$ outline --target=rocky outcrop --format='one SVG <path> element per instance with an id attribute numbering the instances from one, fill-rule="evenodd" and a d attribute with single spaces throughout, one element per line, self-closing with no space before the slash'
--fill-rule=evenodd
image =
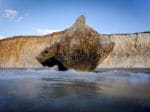
<path id="1" fill-rule="evenodd" d="M 52 60 L 53 59 L 57 60 L 60 62 L 67 68 L 71 68 L 82 71 L 90 71 L 96 68 L 97 65 L 105 59 L 112 50 L 114 45 L 114 44 L 110 39 L 106 39 L 104 38 L 90 27 L 86 25 L 84 16 L 80 16 L 77 20 L 75 24 L 71 27 L 63 31 L 62 35 L 61 35 L 59 43 L 56 43 L 51 46 L 52 47 L 47 48 L 37 56 L 37 60 L 38 59 L 40 63 L 44 63 L 48 62 L 48 65 Z"/>
<path id="2" fill-rule="evenodd" d="M 101 63 L 99 65 L 97 68 L 118 68 L 116 67 L 123 68 L 150 68 L 150 32 L 144 32 L 142 33 L 124 34 L 120 34 L 106 35 L 102 35 L 106 38 L 108 38 L 115 43 L 114 47 L 112 51 L 106 59 Z"/>

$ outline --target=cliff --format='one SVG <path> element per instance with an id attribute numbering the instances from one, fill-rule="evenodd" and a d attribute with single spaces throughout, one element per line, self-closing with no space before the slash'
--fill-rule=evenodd
<path id="1" fill-rule="evenodd" d="M 142 32 L 144 33 L 139 33 L 125 34 L 121 34 L 105 35 L 104 33 L 103 37 L 106 38 L 108 38 L 115 43 L 114 47 L 112 51 L 107 58 L 103 60 L 104 61 L 100 63 L 97 68 L 118 68 L 116 67 L 125 68 L 144 68 L 142 67 L 150 68 L 150 32 Z"/>
<path id="2" fill-rule="evenodd" d="M 51 35 L 39 36 L 20 36 L 8 38 L 0 40 L 0 68 L 38 68 L 43 66 L 37 61 L 36 56 L 46 48 L 52 45 L 52 44 L 57 42 L 58 41 L 57 37 L 58 38 L 60 33 L 56 34 L 55 33 Z"/>
<path id="3" fill-rule="evenodd" d="M 48 66 L 50 67 L 55 64 L 59 65 L 66 69 L 71 68 L 82 71 L 90 71 L 95 69 L 104 68 L 150 68 L 150 32 L 137 33 L 129 34 L 114 34 L 112 35 L 100 34 L 86 24 L 85 17 L 81 15 L 72 26 L 63 31 L 59 32 L 55 32 L 52 34 L 40 36 L 18 36 L 11 38 L 4 39 L 0 40 L 0 68 L 40 68 L 44 66 Z"/>

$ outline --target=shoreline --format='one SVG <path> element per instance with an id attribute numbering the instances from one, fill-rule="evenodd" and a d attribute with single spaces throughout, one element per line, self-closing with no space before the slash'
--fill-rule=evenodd
<path id="1" fill-rule="evenodd" d="M 145 68 L 147 67 L 143 68 L 144 67 L 140 68 L 128 68 L 118 67 L 114 68 L 116 67 L 112 68 L 97 68 L 93 71 L 95 72 L 99 72 L 110 71 L 123 71 L 136 72 L 145 72 L 143 73 L 147 72 L 145 73 L 150 73 L 150 68 Z"/>
<path id="2" fill-rule="evenodd" d="M 100 72 L 113 71 L 117 71 L 132 72 L 139 72 L 146 73 L 150 73 L 150 68 L 127 68 L 115 67 L 117 68 L 113 67 L 115 68 L 98 68 L 92 71 L 92 72 L 96 72 L 96 73 Z M 50 70 L 53 68 L 51 67 L 45 67 L 41 68 L 0 68 L 0 71 L 13 70 L 45 70 L 43 69 L 47 70 L 45 69 Z M 60 70 L 55 70 L 58 71 Z"/>

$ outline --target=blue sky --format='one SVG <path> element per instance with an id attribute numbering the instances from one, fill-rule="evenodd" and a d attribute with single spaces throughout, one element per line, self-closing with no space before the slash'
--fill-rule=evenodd
<path id="1" fill-rule="evenodd" d="M 115 33 L 126 33 L 137 32 L 150 31 L 150 0 L 0 0 L 0 38 L 8 37 L 16 35 L 37 35 L 49 33 L 54 32 L 52 31 L 62 30 L 72 25 L 78 16 L 83 15 L 85 15 L 87 19 L 87 24 L 92 27 L 100 33 L 108 33 L 106 34 Z"/>

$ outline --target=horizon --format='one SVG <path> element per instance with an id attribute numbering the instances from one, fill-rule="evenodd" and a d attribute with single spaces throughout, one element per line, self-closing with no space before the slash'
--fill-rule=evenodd
<path id="1" fill-rule="evenodd" d="M 150 1 L 148 0 L 114 0 L 116 1 L 108 0 L 75 0 L 77 1 L 69 0 L 61 0 L 63 1 L 55 0 L 47 0 L 43 1 L 39 0 L 0 0 L 0 39 L 20 35 L 43 35 L 58 31 L 63 30 L 71 26 L 80 15 L 84 15 L 86 17 L 86 21 L 87 25 L 91 27 L 101 34 L 124 34 L 129 33 L 146 32 L 150 32 L 150 15 L 148 14 L 150 9 Z"/>

